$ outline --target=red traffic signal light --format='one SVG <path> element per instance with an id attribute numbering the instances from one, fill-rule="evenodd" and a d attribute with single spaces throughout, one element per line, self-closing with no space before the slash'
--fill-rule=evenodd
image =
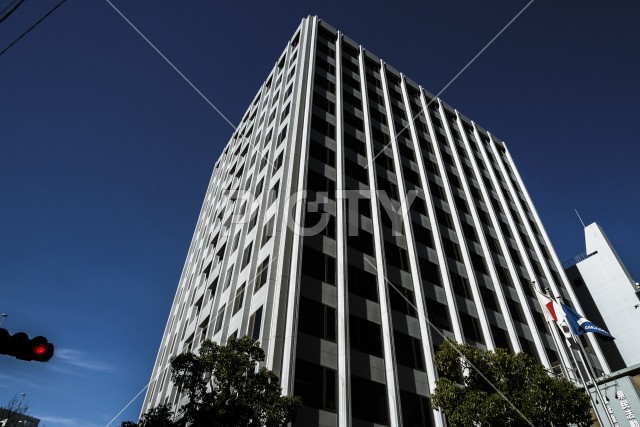
<path id="1" fill-rule="evenodd" d="M 6 329 L 0 329 L 0 354 L 4 354 L 9 355 L 21 360 L 46 362 L 50 360 L 54 353 L 54 347 L 45 337 L 39 336 L 29 340 L 27 333 L 19 332 L 11 336 Z"/>
<path id="2" fill-rule="evenodd" d="M 54 352 L 54 348 L 53 344 L 49 343 L 45 337 L 41 336 L 38 336 L 30 340 L 29 348 L 31 360 L 43 362 L 49 361 L 52 357 Z"/>

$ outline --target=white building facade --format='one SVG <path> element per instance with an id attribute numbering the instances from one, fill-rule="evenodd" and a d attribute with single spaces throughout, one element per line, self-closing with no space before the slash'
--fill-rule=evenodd
<path id="1" fill-rule="evenodd" d="M 567 274 L 573 285 L 578 298 L 585 310 L 585 316 L 610 332 L 616 339 L 612 342 L 601 345 L 611 369 L 616 370 L 640 364 L 640 310 L 640 287 L 630 274 L 613 246 L 600 226 L 595 222 L 584 228 L 586 249 L 585 253 L 576 257 L 567 267 Z"/>
<path id="2" fill-rule="evenodd" d="M 298 394 L 304 399 L 295 426 L 443 426 L 445 421 L 428 403 L 437 378 L 433 360 L 438 346 L 447 338 L 489 349 L 501 348 L 527 352 L 549 369 L 569 361 L 565 350 L 557 348 L 558 333 L 549 330 L 536 301 L 532 283 L 550 290 L 580 311 L 575 295 L 504 143 L 368 51 L 315 16 L 302 21 L 216 163 L 171 310 L 144 403 L 143 412 L 161 403 L 178 404 L 181 397 L 170 381 L 170 358 L 184 351 L 196 351 L 204 338 L 224 343 L 230 336 L 250 335 L 259 341 L 266 353 L 265 366 L 279 374 L 284 394 Z M 610 372 L 602 352 L 592 336 L 587 339 L 589 353 L 600 372 Z"/>

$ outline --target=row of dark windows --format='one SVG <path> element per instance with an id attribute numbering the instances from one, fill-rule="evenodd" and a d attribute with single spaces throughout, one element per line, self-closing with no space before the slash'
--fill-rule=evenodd
<path id="1" fill-rule="evenodd" d="M 375 121 L 376 118 L 376 114 L 380 114 L 377 121 L 384 122 L 382 114 L 377 108 L 372 108 L 371 113 Z M 453 159 L 449 153 L 443 150 L 443 156 L 449 165 L 453 167 Z M 452 184 L 456 187 L 461 187 L 459 179 L 454 175 L 450 175 L 449 177 Z M 457 203 L 463 211 L 468 211 L 466 205 L 462 199 L 458 198 Z M 369 76 L 373 78 L 374 86 L 378 85 L 379 78 L 377 73 L 374 72 Z M 400 99 L 400 93 L 395 87 L 390 91 L 399 102 Z M 442 122 L 436 117 L 431 117 L 437 127 L 440 128 L 442 126 Z M 404 110 L 400 105 L 396 105 L 396 113 L 404 116 Z M 459 137 L 459 133 L 454 124 L 452 124 L 452 132 L 454 135 Z M 357 123 L 351 123 L 356 127 L 361 127 L 361 119 L 356 118 Z M 444 136 L 440 133 L 438 133 L 441 143 L 445 144 Z M 400 81 L 395 77 L 390 79 L 391 83 L 398 82 Z M 495 206 L 499 211 L 499 206 L 494 202 L 498 202 L 494 199 L 493 202 Z M 390 189 L 391 194 L 395 194 L 392 186 Z M 359 100 L 357 98 L 353 97 L 356 104 Z M 417 102 L 413 103 L 417 108 L 418 106 Z M 464 165 L 469 168 L 465 161 Z M 449 117 L 450 121 L 454 117 Z M 405 147 L 402 143 L 400 146 Z M 536 274 L 540 275 L 537 271 Z"/>
<path id="2" fill-rule="evenodd" d="M 381 80 L 377 71 L 371 71 L 379 68 L 379 64 L 367 58 L 368 76 L 372 83 L 368 86 L 369 96 L 378 101 L 378 105 L 383 104 L 383 98 L 380 97 L 381 93 L 377 89 L 381 87 Z M 395 84 L 397 86 L 390 89 L 390 96 L 396 100 L 391 102 L 391 106 L 394 110 L 396 114 L 402 116 L 395 123 L 396 127 L 403 125 L 405 114 L 400 91 L 396 88 L 399 83 L 399 79 L 390 72 L 391 77 L 387 76 L 391 87 Z M 456 189 L 462 191 L 462 185 L 458 177 L 451 172 L 455 170 L 453 158 L 446 148 L 447 141 L 442 133 L 438 132 L 439 142 L 443 147 L 442 151 L 445 161 L 449 164 L 446 169 L 449 180 Z M 386 123 L 386 114 L 383 114 L 384 109 L 380 110 L 374 101 L 371 108 L 373 121 L 384 127 L 373 131 L 375 137 L 385 143 L 389 139 L 384 130 Z M 347 174 L 360 182 L 367 183 L 368 177 L 364 168 L 358 167 L 347 167 Z M 486 262 L 482 256 L 470 250 L 473 265 L 476 270 L 483 274 L 487 274 L 487 269 Z M 478 244 L 478 237 L 472 225 L 463 221 L 462 224 L 464 234 L 467 239 Z M 415 109 L 422 108 L 418 100 L 419 93 L 408 85 L 411 106 Z M 464 199 L 455 193 L 453 202 L 460 211 L 469 213 L 469 209 Z M 414 181 L 416 186 L 420 185 L 418 175 L 410 169 L 403 168 L 404 175 L 409 178 L 409 181 Z M 442 217 L 440 223 L 450 229 L 454 229 L 450 215 L 443 211 L 444 215 L 439 215 Z M 345 89 L 346 97 L 355 108 L 361 104 L 361 100 Z M 412 151 L 408 145 L 404 144 L 399 144 L 404 157 L 408 157 L 413 160 Z M 381 187 L 385 187 L 392 196 L 396 194 L 395 185 L 392 181 L 383 182 Z M 385 155 L 380 157 L 379 164 L 385 166 L 388 170 L 393 170 L 389 157 Z M 350 126 L 357 128 L 361 126 L 362 120 L 349 113 Z M 358 72 L 354 57 L 349 59 L 349 61 L 343 59 L 343 63 L 350 62 L 350 71 L 355 73 Z M 432 115 L 433 122 L 437 130 L 443 128 L 442 122 L 439 118 Z M 454 123 L 451 127 L 452 134 L 456 140 L 461 138 L 459 132 Z M 399 259 L 392 257 L 395 260 L 391 263 L 400 268 L 407 266 L 402 263 L 402 257 Z M 471 172 L 471 169 L 464 156 L 462 165 L 467 173 Z M 429 243 L 428 247 L 433 247 L 432 237 L 427 231 L 425 239 Z M 495 301 L 495 297 L 487 298 L 492 307 L 496 306 Z M 472 191 L 479 197 L 481 196 L 478 189 L 474 186 L 471 186 Z M 387 225 L 391 222 L 387 216 L 383 214 L 382 219 Z M 324 52 L 329 55 L 335 55 L 334 49 L 329 49 Z M 433 166 L 432 170 L 435 174 L 439 174 L 439 170 L 435 167 L 435 163 L 431 162 Z M 365 146 L 359 140 L 360 144 L 353 144 L 354 148 Z M 359 163 L 350 161 L 349 166 L 359 166 Z M 441 195 L 444 202 L 446 198 L 442 189 Z M 428 142 L 429 135 L 427 133 L 424 140 L 430 145 Z M 457 256 L 454 255 L 453 259 L 459 259 L 459 251 Z M 460 141 L 455 141 L 462 148 L 463 146 Z M 452 116 L 447 118 L 450 121 L 456 118 Z M 518 255 L 514 258 L 521 263 Z M 495 246 L 496 251 L 499 255 L 499 248 Z M 366 252 L 372 253 L 372 250 L 365 249 Z M 497 200 L 492 200 L 492 204 L 496 204 Z M 372 246 L 364 244 L 364 248 Z M 430 146 L 428 152 L 433 152 Z M 506 229 L 506 224 L 500 224 Z M 334 69 L 329 71 L 335 73 Z M 381 115 L 377 116 L 379 110 Z M 352 80 L 356 80 L 352 75 Z M 355 85 L 354 89 L 360 85 Z M 539 270 L 539 268 L 534 267 L 534 269 Z M 355 50 L 354 55 L 358 53 Z M 424 127 L 427 124 L 422 123 Z M 488 179 L 485 175 L 484 179 Z"/>

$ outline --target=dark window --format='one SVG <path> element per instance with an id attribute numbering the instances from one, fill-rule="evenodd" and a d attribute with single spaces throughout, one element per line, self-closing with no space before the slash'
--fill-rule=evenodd
<path id="1" fill-rule="evenodd" d="M 461 312 L 459 314 L 461 323 L 465 338 L 468 340 L 472 340 L 478 342 L 482 342 L 482 335 L 478 319 L 475 318 L 467 314 Z"/>
<path id="2" fill-rule="evenodd" d="M 392 309 L 404 314 L 414 317 L 416 317 L 416 311 L 413 306 L 415 306 L 415 300 L 413 291 L 402 286 L 397 286 L 393 287 L 389 286 L 389 294 L 390 304 Z"/>
<path id="3" fill-rule="evenodd" d="M 314 78 L 314 82 L 316 86 L 325 90 L 328 92 L 334 93 L 335 91 L 335 83 L 332 82 L 322 75 L 322 73 L 316 73 Z"/>
<path id="4" fill-rule="evenodd" d="M 248 230 L 252 230 L 255 226 L 257 222 L 258 210 L 256 210 L 251 216 L 248 227 Z"/>
<path id="5" fill-rule="evenodd" d="M 301 359 L 296 359 L 295 374 L 295 384 L 294 386 L 295 394 L 302 398 L 303 405 L 314 408 L 335 411 L 337 391 L 336 374 L 335 370 L 308 362 Z"/>
<path id="6" fill-rule="evenodd" d="M 216 318 L 214 330 L 214 334 L 220 331 L 222 327 L 224 318 L 225 305 L 218 310 L 218 312 Z"/>
<path id="7" fill-rule="evenodd" d="M 443 238 L 442 240 L 445 253 L 448 257 L 458 262 L 462 262 L 462 257 L 459 245 L 449 240 L 450 239 Z"/>
<path id="8" fill-rule="evenodd" d="M 424 164 L 427 171 L 428 172 L 434 175 L 439 176 L 440 174 L 437 164 L 427 158 L 424 159 Z M 438 185 L 434 184 L 433 183 L 432 188 L 437 186 L 440 191 L 434 191 L 435 194 L 441 194 L 443 190 L 441 189 L 443 188 Z M 442 195 L 441 198 L 443 198 Z"/>
<path id="9" fill-rule="evenodd" d="M 314 114 L 312 117 L 311 128 L 317 131 L 323 135 L 331 138 L 335 138 L 335 125 L 331 124 L 326 120 Z"/>
<path id="10" fill-rule="evenodd" d="M 532 311 L 533 318 L 536 325 L 540 331 L 547 331 L 547 325 L 544 319 L 543 320 L 543 315 L 536 311 Z"/>
<path id="11" fill-rule="evenodd" d="M 357 235 L 347 237 L 347 243 L 348 247 L 353 248 L 363 253 L 372 256 L 374 255 L 373 235 L 359 228 Z"/>
<path id="12" fill-rule="evenodd" d="M 462 229 L 463 227 L 465 237 L 470 240 L 476 243 L 480 243 L 479 242 L 477 235 L 473 226 L 465 222 L 462 223 Z"/>
<path id="13" fill-rule="evenodd" d="M 256 186 L 256 188 L 255 192 L 254 197 L 256 197 L 261 194 L 263 187 L 264 181 L 265 180 L 261 179 Z"/>
<path id="14" fill-rule="evenodd" d="M 274 162 L 271 175 L 273 176 L 280 168 L 282 165 L 283 160 L 283 156 L 284 152 L 281 152 Z"/>
<path id="15" fill-rule="evenodd" d="M 318 201 L 315 195 L 316 192 L 323 193 L 327 197 L 335 201 L 335 184 L 333 180 L 326 176 L 318 173 L 311 169 L 309 169 L 307 176 L 307 187 L 310 193 L 307 199 L 312 199 Z"/>
<path id="16" fill-rule="evenodd" d="M 470 257 L 475 270 L 482 273 L 486 275 L 488 274 L 488 272 L 486 264 L 484 257 L 483 257 L 472 251 L 470 251 Z"/>
<path id="17" fill-rule="evenodd" d="M 422 350 L 419 339 L 413 337 L 397 331 L 394 331 L 394 340 L 396 355 L 396 359 L 397 363 L 416 369 L 421 370 L 425 370 L 425 364 Z"/>
<path id="18" fill-rule="evenodd" d="M 351 376 L 351 400 L 353 417 L 367 421 L 380 424 L 388 424 L 387 402 L 386 385 L 356 376 Z"/>
<path id="19" fill-rule="evenodd" d="M 403 427 L 429 427 L 432 425 L 431 416 L 431 410 L 428 398 L 407 391 L 401 390 L 400 395 L 402 414 Z"/>
<path id="20" fill-rule="evenodd" d="M 299 330 L 310 335 L 329 340 L 335 342 L 336 332 L 336 320 L 335 309 L 314 300 L 301 296 L 299 310 Z"/>
<path id="21" fill-rule="evenodd" d="M 394 166 L 392 157 L 388 155 L 385 153 L 378 153 L 376 158 L 375 161 L 376 165 L 385 170 L 390 171 L 394 171 Z"/>
<path id="22" fill-rule="evenodd" d="M 243 304 L 245 286 L 243 283 L 237 290 L 235 296 L 232 314 L 236 314 L 239 311 Z"/>
<path id="23" fill-rule="evenodd" d="M 525 338 L 521 337 L 519 337 L 519 341 L 523 351 L 533 358 L 534 360 L 539 361 L 537 352 L 533 343 Z"/>
<path id="24" fill-rule="evenodd" d="M 438 286 L 442 286 L 442 282 L 440 273 L 438 265 L 423 258 L 419 256 L 419 264 L 421 275 L 423 281 L 427 281 L 434 284 Z"/>
<path id="25" fill-rule="evenodd" d="M 496 254 L 501 255 L 500 245 L 497 239 L 487 235 L 487 242 L 489 247 L 492 252 Z"/>
<path id="26" fill-rule="evenodd" d="M 381 329 L 380 325 L 353 315 L 349 315 L 350 342 L 351 348 L 374 356 L 382 357 L 382 350 Z"/>
<path id="27" fill-rule="evenodd" d="M 271 217 L 270 219 L 263 227 L 262 235 L 261 240 L 261 247 L 272 237 L 273 233 L 274 217 Z"/>
<path id="28" fill-rule="evenodd" d="M 509 341 L 507 333 L 502 329 L 492 325 L 491 329 L 496 348 L 503 348 L 509 350 L 511 349 L 510 341 Z"/>
<path id="29" fill-rule="evenodd" d="M 509 298 L 507 298 L 507 304 L 509 308 L 511 314 L 514 320 L 516 320 L 522 323 L 526 323 L 525 320 L 522 310 L 519 303 L 516 302 Z"/>
<path id="30" fill-rule="evenodd" d="M 377 283 L 376 276 L 373 274 L 351 265 L 348 265 L 348 288 L 350 292 L 366 299 L 377 302 L 378 300 Z"/>
<path id="31" fill-rule="evenodd" d="M 357 180 L 358 181 L 366 184 L 368 181 L 367 170 L 362 166 L 358 163 L 345 157 L 345 171 L 347 175 Z"/>
<path id="32" fill-rule="evenodd" d="M 356 129 L 362 131 L 364 130 L 364 121 L 353 113 L 348 110 L 344 110 L 344 122 Z"/>
<path id="33" fill-rule="evenodd" d="M 329 62 L 321 55 L 320 54 L 317 58 L 317 66 L 328 73 L 334 75 L 335 73 L 335 66 Z"/>
<path id="34" fill-rule="evenodd" d="M 334 216 L 326 212 L 320 207 L 318 212 L 305 211 L 304 226 L 309 236 L 316 235 L 316 233 L 332 238 L 335 238 L 335 232 L 336 228 Z M 308 206 L 312 206 L 310 202 Z"/>
<path id="35" fill-rule="evenodd" d="M 505 286 L 509 287 L 513 287 L 512 281 L 511 280 L 509 276 L 509 271 L 505 268 L 500 266 L 496 266 L 497 273 L 501 283 Z"/>
<path id="36" fill-rule="evenodd" d="M 469 281 L 465 278 L 456 273 L 450 272 L 451 279 L 452 285 L 455 293 L 460 296 L 469 300 L 473 300 L 471 291 L 469 285 Z"/>
<path id="37" fill-rule="evenodd" d="M 330 166 L 335 167 L 335 152 L 327 147 L 323 144 L 317 141 L 311 140 L 310 147 L 310 155 L 314 158 Z"/>
<path id="38" fill-rule="evenodd" d="M 448 228 L 453 229 L 453 220 L 450 214 L 449 214 L 440 208 L 436 208 L 436 216 L 440 224 Z"/>
<path id="39" fill-rule="evenodd" d="M 496 294 L 495 292 L 485 287 L 481 286 L 480 291 L 484 306 L 497 312 L 499 312 L 499 307 Z"/>
<path id="40" fill-rule="evenodd" d="M 408 259 L 406 251 L 393 243 L 385 242 L 385 256 L 387 263 L 399 269 L 407 271 L 409 270 Z"/>
<path id="41" fill-rule="evenodd" d="M 252 250 L 252 243 L 250 243 L 245 249 L 243 253 L 243 255 L 241 267 L 242 268 L 246 267 L 249 263 L 251 258 Z"/>
<path id="42" fill-rule="evenodd" d="M 278 196 L 279 190 L 279 182 L 281 181 L 277 181 L 269 193 L 267 202 L 267 206 L 269 206 L 275 201 Z"/>
<path id="43" fill-rule="evenodd" d="M 335 285 L 335 259 L 328 255 L 318 251 L 306 245 L 303 250 L 302 269 L 302 274 L 330 284 Z"/>
<path id="44" fill-rule="evenodd" d="M 255 293 L 260 289 L 267 283 L 268 277 L 269 258 L 266 258 L 260 265 L 257 270 L 255 275 L 255 279 L 254 292 Z"/>
<path id="45" fill-rule="evenodd" d="M 224 288 L 222 289 L 226 290 L 231 284 L 233 268 L 233 266 L 227 270 L 225 277 L 225 281 Z"/>
<path id="46" fill-rule="evenodd" d="M 262 312 L 263 309 L 262 306 L 256 310 L 251 316 L 249 322 L 249 328 L 247 334 L 249 336 L 254 340 L 259 340 L 261 330 Z"/>

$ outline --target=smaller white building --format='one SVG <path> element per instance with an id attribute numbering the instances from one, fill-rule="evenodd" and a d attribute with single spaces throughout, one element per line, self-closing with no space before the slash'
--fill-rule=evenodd
<path id="1" fill-rule="evenodd" d="M 602 348 L 612 370 L 623 369 L 640 363 L 640 288 L 637 282 L 633 279 L 601 227 L 596 222 L 585 227 L 586 252 L 564 264 L 568 277 L 572 281 L 579 301 L 585 311 L 584 315 L 591 321 L 608 330 L 616 339 L 610 343 L 603 343 Z"/>

